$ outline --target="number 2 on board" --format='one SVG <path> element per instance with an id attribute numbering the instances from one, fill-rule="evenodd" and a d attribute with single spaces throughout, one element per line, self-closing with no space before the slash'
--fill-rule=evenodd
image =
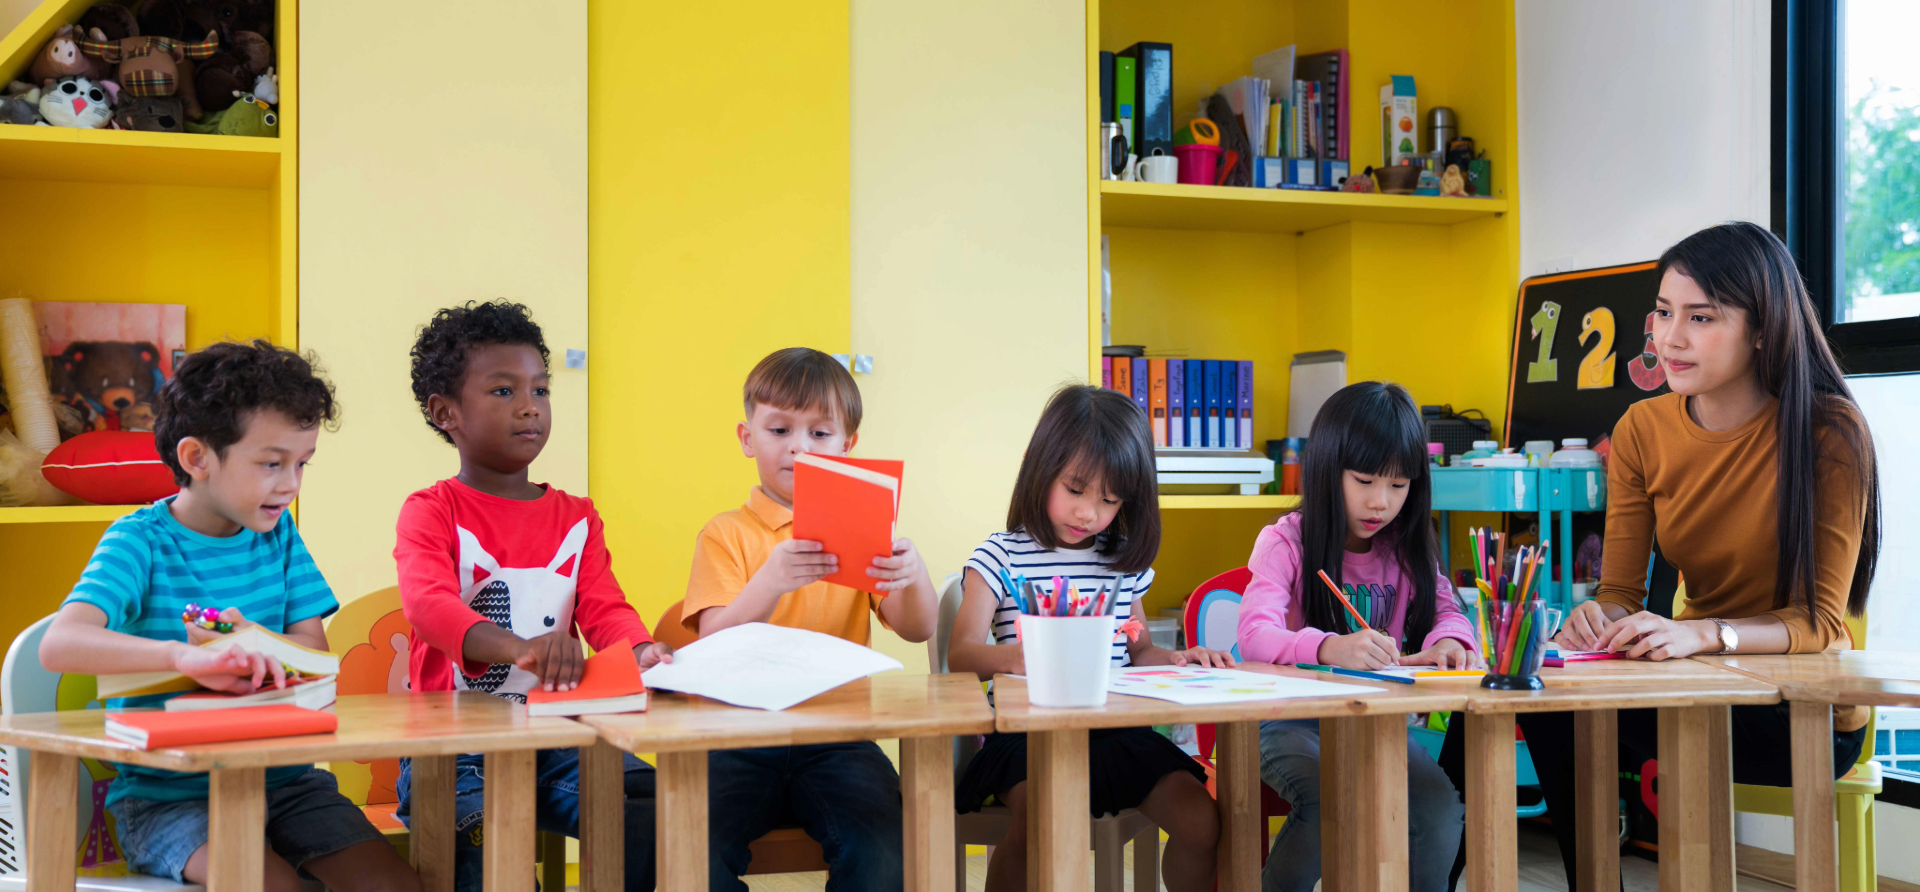
<path id="1" fill-rule="evenodd" d="M 1544 301 L 1537 312 L 1529 319 L 1532 336 L 1539 339 L 1540 345 L 1537 359 L 1527 365 L 1527 383 L 1543 383 L 1557 381 L 1557 360 L 1551 357 L 1553 341 L 1561 311 L 1560 305 L 1551 301 Z"/>
<path id="2" fill-rule="evenodd" d="M 1615 334 L 1615 319 L 1609 308 L 1599 307 L 1584 315 L 1577 342 L 1584 345 L 1591 336 L 1598 336 L 1595 345 L 1581 361 L 1577 374 L 1577 389 L 1600 389 L 1614 387 L 1616 359 L 1613 349 Z"/>

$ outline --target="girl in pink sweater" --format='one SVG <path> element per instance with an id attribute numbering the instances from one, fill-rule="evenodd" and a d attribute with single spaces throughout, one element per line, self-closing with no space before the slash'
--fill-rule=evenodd
<path id="1" fill-rule="evenodd" d="M 1310 663 L 1371 670 L 1397 665 L 1428 665 L 1451 669 L 1481 665 L 1475 634 L 1438 569 L 1424 428 L 1413 400 L 1401 386 L 1379 382 L 1360 382 L 1334 393 L 1316 415 L 1302 459 L 1301 507 L 1261 531 L 1248 564 L 1253 575 L 1240 608 L 1237 636 L 1243 660 L 1285 664 Z M 1308 892 L 1320 877 L 1319 731 L 1317 721 L 1263 721 L 1261 729 L 1262 779 L 1293 806 L 1263 870 L 1263 892 Z M 1419 744 L 1409 739 L 1408 777 L 1411 891 L 1446 889 L 1463 830 L 1464 807 L 1452 781 Z M 1355 600 L 1374 629 L 1360 628 L 1317 575 L 1322 570 L 1342 587 L 1362 587 L 1367 596 Z"/>

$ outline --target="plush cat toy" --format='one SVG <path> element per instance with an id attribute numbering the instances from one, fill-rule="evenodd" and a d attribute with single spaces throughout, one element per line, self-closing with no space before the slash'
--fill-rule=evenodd
<path id="1" fill-rule="evenodd" d="M 102 129 L 112 120 L 113 110 L 107 91 L 91 79 L 84 76 L 69 76 L 57 79 L 44 87 L 39 103 L 40 114 L 50 125 L 82 129 Z"/>
<path id="2" fill-rule="evenodd" d="M 188 132 L 199 133 L 210 133 L 233 136 L 278 137 L 278 114 L 268 104 L 249 93 L 241 93 L 232 105 L 226 109 L 209 114 L 201 121 L 188 121 L 185 126 Z"/>
<path id="3" fill-rule="evenodd" d="M 43 123 L 37 106 L 41 95 L 40 89 L 30 84 L 16 81 L 9 85 L 6 94 L 0 97 L 0 124 L 33 125 Z"/>
<path id="4" fill-rule="evenodd" d="M 183 132 L 186 120 L 182 100 L 177 97 L 131 97 L 116 105 L 114 124 L 121 129 L 136 131 L 161 132 Z"/>

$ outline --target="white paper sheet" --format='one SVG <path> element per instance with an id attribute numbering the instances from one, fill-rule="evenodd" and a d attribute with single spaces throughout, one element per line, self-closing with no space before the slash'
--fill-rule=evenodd
<path id="1" fill-rule="evenodd" d="M 739 706 L 780 711 L 857 679 L 904 668 L 900 662 L 871 649 L 830 635 L 761 623 L 748 623 L 718 632 L 675 652 L 671 663 L 659 664 L 642 674 L 646 687 L 702 696 Z"/>
<path id="2" fill-rule="evenodd" d="M 1330 696 L 1347 696 L 1383 691 L 1384 688 L 1330 682 L 1233 670 L 1201 667 L 1147 666 L 1117 671 L 1110 674 L 1109 692 L 1166 700 L 1185 705 L 1195 705 Z"/>

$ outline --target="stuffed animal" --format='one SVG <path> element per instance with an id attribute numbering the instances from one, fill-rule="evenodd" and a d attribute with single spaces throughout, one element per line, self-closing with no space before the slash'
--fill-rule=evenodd
<path id="1" fill-rule="evenodd" d="M 103 32 L 96 31 L 80 41 L 81 52 L 119 66 L 116 80 L 128 95 L 138 97 L 171 96 L 180 93 L 190 117 L 198 117 L 198 103 L 192 87 L 192 68 L 186 62 L 211 57 L 220 47 L 218 35 L 209 31 L 205 39 L 196 43 L 186 43 L 163 37 L 137 36 L 115 41 L 108 40 Z"/>
<path id="2" fill-rule="evenodd" d="M 265 73 L 256 77 L 253 92 L 258 99 L 273 105 L 279 105 L 278 86 L 278 78 L 273 67 L 269 67 Z"/>
<path id="3" fill-rule="evenodd" d="M 273 108 L 250 93 L 241 93 L 229 108 L 208 115 L 201 121 L 189 121 L 186 125 L 187 132 L 200 133 L 213 133 L 236 136 L 278 137 L 278 114 Z"/>
<path id="4" fill-rule="evenodd" d="M 271 39 L 273 31 L 274 3 L 270 0 L 141 0 L 133 7 L 142 34 L 183 39 L 212 29 L 228 40 L 238 31 L 253 31 Z"/>
<path id="5" fill-rule="evenodd" d="M 109 67 L 99 60 L 87 56 L 79 47 L 86 34 L 72 25 L 62 25 L 41 51 L 35 55 L 29 69 L 30 80 L 43 86 L 49 81 L 66 76 L 84 76 L 97 81 L 110 73 Z"/>
<path id="6" fill-rule="evenodd" d="M 252 73 L 243 61 L 228 51 L 222 50 L 206 60 L 195 65 L 194 82 L 196 95 L 200 98 L 204 114 L 217 113 L 233 103 L 238 93 L 247 90 L 251 85 Z"/>
<path id="7" fill-rule="evenodd" d="M 0 124 L 32 125 L 43 123 L 38 106 L 42 91 L 34 85 L 16 81 L 10 84 L 5 95 L 0 97 Z"/>
<path id="8" fill-rule="evenodd" d="M 257 32 L 238 30 L 226 42 L 227 49 L 245 65 L 251 74 L 257 74 L 271 68 L 275 61 L 274 48 L 268 40 Z"/>
<path id="9" fill-rule="evenodd" d="M 114 124 L 124 130 L 156 132 L 184 132 L 185 115 L 183 101 L 178 97 L 130 97 L 125 101 L 117 104 L 114 116 Z"/>
<path id="10" fill-rule="evenodd" d="M 102 30 L 108 40 L 116 41 L 140 34 L 135 15 L 130 8 L 114 3 L 101 3 L 92 7 L 79 19 L 77 31 L 81 34 L 90 34 L 95 30 Z"/>
<path id="11" fill-rule="evenodd" d="M 105 88 L 84 76 L 67 76 L 50 82 L 43 88 L 39 103 L 40 114 L 49 125 L 82 129 L 104 129 L 112 120 L 112 105 Z"/>
<path id="12" fill-rule="evenodd" d="M 75 341 L 53 360 L 53 390 L 66 395 L 71 405 L 88 415 L 91 427 L 96 430 L 126 429 L 127 413 L 133 413 L 136 419 L 144 417 L 138 408 L 142 404 L 150 405 L 163 379 L 158 361 L 159 351 L 150 342 Z"/>
<path id="13" fill-rule="evenodd" d="M 1439 180 L 1439 195 L 1449 197 L 1468 197 L 1466 181 L 1458 165 L 1448 164 Z"/>

